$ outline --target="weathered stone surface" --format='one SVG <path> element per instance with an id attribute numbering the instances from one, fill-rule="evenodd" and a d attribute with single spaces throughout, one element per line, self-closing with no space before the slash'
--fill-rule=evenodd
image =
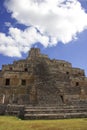
<path id="1" fill-rule="evenodd" d="M 0 103 L 11 104 L 15 103 L 20 104 L 39 104 L 37 105 L 46 104 L 44 105 L 49 104 L 49 105 L 54 104 L 56 105 L 59 104 L 67 103 L 71 101 L 71 103 L 75 100 L 87 100 L 87 78 L 85 77 L 84 70 L 77 68 L 73 68 L 71 64 L 65 61 L 59 60 L 54 60 L 56 59 L 51 60 L 47 55 L 44 55 L 40 53 L 40 49 L 36 48 L 32 48 L 29 53 L 29 56 L 24 60 L 14 61 L 14 63 L 9 65 L 3 65 L 2 67 L 2 71 L 0 71 Z"/>
<path id="2" fill-rule="evenodd" d="M 78 107 L 77 105 L 75 106 L 76 105 L 72 106 L 74 105 L 69 106 L 65 105 L 61 105 L 59 106 L 55 106 L 57 107 L 53 106 L 51 107 L 47 106 L 45 107 L 41 106 L 37 107 L 39 106 L 32 107 L 30 106 L 26 106 L 24 109 L 24 113 L 25 113 L 23 117 L 22 115 L 23 119 L 27 119 L 25 120 L 30 119 L 58 119 L 62 118 L 60 119 L 69 118 L 74 118 L 83 117 L 83 118 L 87 117 L 87 105 L 85 106 L 80 106 Z"/>
<path id="3" fill-rule="evenodd" d="M 17 61 L 14 61 L 13 64 L 5 65 L 2 66 L 2 70 L 0 72 L 0 104 L 10 104 L 25 105 L 48 106 L 52 107 L 50 106 L 73 105 L 81 105 L 80 102 L 82 102 L 84 106 L 86 102 L 87 104 L 87 77 L 85 77 L 85 75 L 84 70 L 83 70 L 79 68 L 73 68 L 71 63 L 61 60 L 51 59 L 46 55 L 44 55 L 40 53 L 40 49 L 36 48 L 32 48 L 29 53 L 28 57 L 26 59 Z"/>

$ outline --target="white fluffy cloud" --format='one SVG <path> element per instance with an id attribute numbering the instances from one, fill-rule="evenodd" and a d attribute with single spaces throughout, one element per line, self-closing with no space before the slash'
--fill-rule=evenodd
<path id="1" fill-rule="evenodd" d="M 18 22 L 28 26 L 32 26 L 31 27 L 30 29 L 29 27 L 23 31 L 21 29 L 9 27 L 9 35 L 7 36 L 1 33 L 0 41 L 1 45 L 3 43 L 4 46 L 0 52 L 4 52 L 2 51 L 5 50 L 6 44 L 5 46 L 5 41 L 7 44 L 9 50 L 10 48 L 11 47 L 15 47 L 15 52 L 16 54 L 13 53 L 11 56 L 16 55 L 20 56 L 21 54 L 21 52 L 27 52 L 31 45 L 37 42 L 41 42 L 45 47 L 55 45 L 60 41 L 64 43 L 65 44 L 76 38 L 77 33 L 79 33 L 83 31 L 85 29 L 87 29 L 87 15 L 85 11 L 81 6 L 80 2 L 77 0 L 7 0 L 5 3 L 5 7 L 6 7 L 8 11 L 10 11 L 12 15 L 12 18 L 15 18 Z M 1 37 L 3 36 L 5 37 L 3 42 L 1 44 Z M 9 52 L 8 50 L 8 55 L 10 55 Z M 36 28 L 39 30 L 38 32 L 36 29 Z M 10 43 L 8 42 L 6 42 L 10 40 Z M 11 42 L 12 45 L 10 45 Z"/>
<path id="2" fill-rule="evenodd" d="M 4 24 L 6 25 L 4 26 L 11 27 L 11 23 L 9 22 L 5 22 Z"/>
<path id="3" fill-rule="evenodd" d="M 39 33 L 38 33 L 36 29 L 32 27 L 28 28 L 23 31 L 17 28 L 10 27 L 9 29 L 9 33 L 7 37 L 4 33 L 0 33 L 0 53 L 4 54 L 5 55 L 13 57 L 14 56 L 21 57 L 21 52 L 24 52 L 25 53 L 30 49 L 31 45 L 37 42 L 41 42 L 45 47 L 47 47 L 49 40 L 47 36 L 43 36 Z"/>

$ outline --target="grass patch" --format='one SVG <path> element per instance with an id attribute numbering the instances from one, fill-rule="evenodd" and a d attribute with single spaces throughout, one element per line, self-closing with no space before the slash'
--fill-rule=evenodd
<path id="1" fill-rule="evenodd" d="M 0 116 L 0 130 L 87 130 L 87 118 L 83 119 L 71 119 L 55 120 L 20 120 L 19 118 L 6 116 Z"/>

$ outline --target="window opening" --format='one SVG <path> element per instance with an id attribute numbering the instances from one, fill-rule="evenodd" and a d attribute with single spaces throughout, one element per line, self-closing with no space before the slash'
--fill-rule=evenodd
<path id="1" fill-rule="evenodd" d="M 64 101 L 64 99 L 62 95 L 60 96 L 62 101 L 63 103 Z"/>
<path id="2" fill-rule="evenodd" d="M 24 79 L 23 78 L 21 84 L 24 85 L 26 85 L 26 80 Z"/>
<path id="3" fill-rule="evenodd" d="M 69 73 L 70 72 L 66 72 L 67 76 Z"/>
<path id="4" fill-rule="evenodd" d="M 12 67 L 10 67 L 10 70 L 12 70 Z"/>
<path id="5" fill-rule="evenodd" d="M 5 85 L 10 85 L 10 79 L 8 78 L 7 77 Z"/>
<path id="6" fill-rule="evenodd" d="M 79 86 L 79 82 L 76 82 L 76 86 Z"/>
<path id="7" fill-rule="evenodd" d="M 25 69 L 26 73 L 28 70 L 26 67 Z"/>

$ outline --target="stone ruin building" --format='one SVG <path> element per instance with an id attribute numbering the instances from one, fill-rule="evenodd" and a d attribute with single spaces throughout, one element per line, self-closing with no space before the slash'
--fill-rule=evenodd
<path id="1" fill-rule="evenodd" d="M 27 58 L 22 60 L 12 62 L 14 63 L 12 64 L 6 65 L 2 65 L 2 69 L 0 72 L 0 114 L 4 114 L 21 116 L 25 119 L 39 119 L 43 118 L 50 119 L 64 118 L 81 117 L 87 117 L 87 77 L 85 77 L 85 75 L 84 70 L 77 68 L 73 68 L 71 63 L 61 60 L 50 59 L 47 55 L 41 54 L 40 49 L 38 48 L 31 48 L 31 49 Z"/>

